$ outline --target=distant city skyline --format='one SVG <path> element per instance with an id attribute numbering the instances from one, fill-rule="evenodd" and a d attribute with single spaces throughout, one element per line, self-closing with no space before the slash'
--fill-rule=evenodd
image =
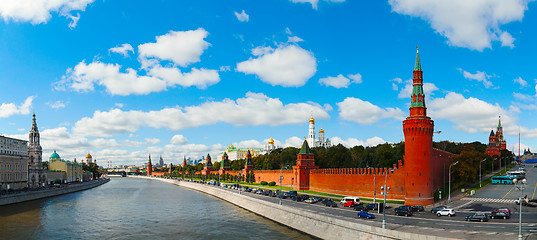
<path id="1" fill-rule="evenodd" d="M 0 106 L 1 135 L 27 140 L 32 124 L 32 113 L 36 114 L 45 161 L 56 150 L 65 160 L 82 159 L 89 153 L 104 167 L 109 160 L 114 165 L 140 165 L 147 162 L 148 154 L 163 157 L 165 163 L 182 164 L 183 158 L 200 159 L 208 153 L 214 158 L 231 144 L 240 148 L 263 148 L 272 137 L 277 147 L 299 146 L 308 134 L 308 120 L 314 116 L 316 134 L 322 127 L 333 146 L 341 143 L 348 147 L 359 145 L 372 146 L 386 142 L 396 143 L 403 140 L 402 120 L 409 115 L 412 71 L 419 46 L 428 114 L 435 122 L 434 141 L 475 142 L 488 143 L 489 132 L 496 127 L 500 116 L 508 149 L 518 153 L 519 130 L 521 135 L 521 154 L 526 148 L 537 149 L 537 76 L 534 65 L 537 13 L 535 3 L 526 1 L 470 3 L 466 1 L 391 0 L 367 2 L 338 0 L 216 1 L 162 1 L 42 0 L 43 4 L 27 4 L 23 1 L 0 2 L 0 80 L 3 84 Z"/>

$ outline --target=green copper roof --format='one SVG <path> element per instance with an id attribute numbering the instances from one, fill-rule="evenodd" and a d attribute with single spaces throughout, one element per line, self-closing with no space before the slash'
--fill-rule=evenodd
<path id="1" fill-rule="evenodd" d="M 498 128 L 502 128 L 501 123 L 501 118 L 500 120 L 501 116 L 499 119 L 498 126 Z"/>
<path id="2" fill-rule="evenodd" d="M 422 85 L 416 84 L 413 87 L 413 91 L 411 97 L 411 107 L 425 107 L 425 97 Z"/>
<path id="3" fill-rule="evenodd" d="M 304 140 L 304 141 L 301 148 L 299 152 L 299 154 L 312 154 L 310 150 L 309 146 L 306 140 Z"/>
<path id="4" fill-rule="evenodd" d="M 228 156 L 226 152 L 224 152 L 223 156 L 227 156 L 226 157 Z"/>
<path id="5" fill-rule="evenodd" d="M 52 155 L 51 154 L 50 159 L 61 159 L 59 155 L 60 154 L 55 153 L 57 152 L 55 150 Z"/>
<path id="6" fill-rule="evenodd" d="M 417 48 L 416 60 L 415 64 L 415 68 L 414 71 L 422 71 L 421 66 L 419 55 L 419 51 Z"/>

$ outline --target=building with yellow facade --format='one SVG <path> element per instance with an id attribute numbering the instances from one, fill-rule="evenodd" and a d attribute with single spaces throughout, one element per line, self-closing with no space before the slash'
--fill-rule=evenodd
<path id="1" fill-rule="evenodd" d="M 76 162 L 76 158 L 73 162 L 64 160 L 60 158 L 59 154 L 57 154 L 55 150 L 54 153 L 50 156 L 49 161 L 49 170 L 52 171 L 58 171 L 65 172 L 65 177 L 64 179 L 68 182 L 82 181 L 83 177 L 82 165 Z"/>

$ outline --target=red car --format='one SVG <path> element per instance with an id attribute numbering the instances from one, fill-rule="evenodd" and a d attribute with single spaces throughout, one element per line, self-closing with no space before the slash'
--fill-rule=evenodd
<path id="1" fill-rule="evenodd" d="M 356 205 L 354 201 L 348 201 L 342 204 L 344 207 L 354 207 Z"/>
<path id="2" fill-rule="evenodd" d="M 510 214 L 511 214 L 510 209 L 506 207 L 502 207 L 504 208 L 500 208 L 496 210 L 492 211 L 492 213 L 501 212 L 506 212 Z"/>

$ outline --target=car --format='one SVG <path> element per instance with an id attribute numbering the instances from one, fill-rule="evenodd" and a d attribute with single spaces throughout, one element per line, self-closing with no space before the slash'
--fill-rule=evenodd
<path id="1" fill-rule="evenodd" d="M 321 203 L 325 204 L 327 202 L 332 202 L 334 201 L 330 198 L 327 198 L 321 201 L 323 202 Z"/>
<path id="2" fill-rule="evenodd" d="M 443 209 L 447 209 L 447 206 L 439 206 L 437 207 L 436 207 L 432 209 L 431 208 L 431 213 L 434 213 L 435 214 L 439 211 Z"/>
<path id="3" fill-rule="evenodd" d="M 425 211 L 424 207 L 419 205 L 415 205 L 417 206 L 412 206 L 412 211 L 416 212 L 420 212 Z"/>
<path id="4" fill-rule="evenodd" d="M 438 217 L 443 216 L 448 216 L 452 217 L 456 215 L 455 211 L 454 210 L 454 209 L 445 208 L 447 209 L 443 209 L 436 212 L 436 214 Z"/>
<path id="5" fill-rule="evenodd" d="M 288 196 L 287 192 L 285 192 L 279 195 L 279 197 L 283 199 L 286 199 Z"/>
<path id="6" fill-rule="evenodd" d="M 313 198 L 309 198 L 304 201 L 304 202 L 312 204 L 318 202 Z"/>
<path id="7" fill-rule="evenodd" d="M 324 206 L 331 207 L 337 207 L 337 204 L 333 201 L 328 201 L 324 203 L 326 205 Z"/>
<path id="8" fill-rule="evenodd" d="M 488 221 L 488 217 L 486 213 L 476 213 L 471 215 L 470 215 L 465 218 L 466 221 L 475 221 L 486 222 Z"/>
<path id="9" fill-rule="evenodd" d="M 355 202 L 351 200 L 349 201 L 347 201 L 341 205 L 345 206 L 343 207 L 353 207 L 355 206 Z"/>
<path id="10" fill-rule="evenodd" d="M 412 216 L 413 214 L 413 210 L 412 212 L 411 208 L 400 208 L 395 211 L 395 215 L 402 216 Z"/>
<path id="11" fill-rule="evenodd" d="M 400 206 L 394 209 L 394 211 L 407 210 L 412 210 L 412 206 L 408 205 L 402 205 L 404 206 Z"/>
<path id="12" fill-rule="evenodd" d="M 288 193 L 290 197 L 297 196 L 298 196 L 298 195 L 297 191 L 289 191 Z"/>
<path id="13" fill-rule="evenodd" d="M 502 207 L 502 208 L 497 209 L 493 211 L 492 212 L 492 213 L 499 212 L 508 212 L 510 215 L 511 213 L 510 209 L 506 207 Z"/>
<path id="14" fill-rule="evenodd" d="M 350 196 L 346 196 L 348 197 L 345 197 L 340 201 L 342 204 L 347 202 L 350 201 L 354 201 L 356 205 L 357 204 L 361 201 L 360 200 L 359 197 Z"/>
<path id="15" fill-rule="evenodd" d="M 320 197 L 313 197 L 316 201 L 317 202 L 321 201 L 323 199 Z"/>
<path id="16" fill-rule="evenodd" d="M 378 209 L 378 205 L 375 203 L 370 203 L 372 204 L 368 204 L 364 206 L 369 210 L 376 210 Z"/>
<path id="17" fill-rule="evenodd" d="M 363 218 L 372 219 L 376 217 L 372 214 L 366 211 L 361 211 L 357 213 L 357 216 L 361 218 Z"/>
<path id="18" fill-rule="evenodd" d="M 510 217 L 510 213 L 508 212 L 496 211 L 492 211 L 490 215 L 490 219 L 499 219 L 497 218 L 509 219 Z"/>
<path id="19" fill-rule="evenodd" d="M 364 206 L 360 205 L 356 205 L 354 208 L 355 211 L 367 211 L 367 208 Z"/>

